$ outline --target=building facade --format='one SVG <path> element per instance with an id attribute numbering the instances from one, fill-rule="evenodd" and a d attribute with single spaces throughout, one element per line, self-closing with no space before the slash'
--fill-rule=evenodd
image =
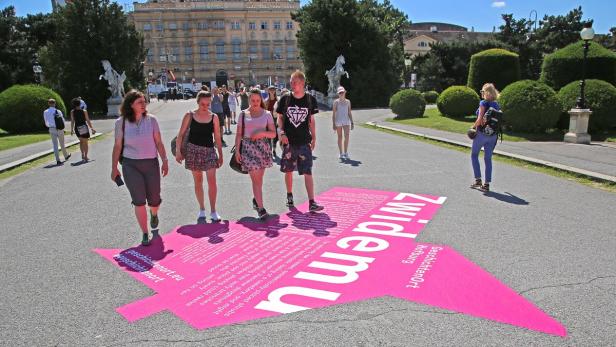
<path id="1" fill-rule="evenodd" d="M 174 78 L 179 82 L 189 83 L 193 81 L 204 83 L 215 81 L 217 85 L 225 84 L 236 87 L 243 83 L 247 85 L 262 84 L 280 84 L 287 83 L 292 72 L 302 67 L 297 46 L 296 35 L 299 25 L 291 19 L 291 13 L 298 10 L 300 6 L 300 0 L 149 0 L 144 3 L 135 3 L 130 16 L 137 30 L 143 34 L 147 53 L 144 70 L 152 79 L 167 80 Z"/>
<path id="2" fill-rule="evenodd" d="M 404 50 L 406 55 L 411 58 L 417 55 L 423 55 L 430 51 L 430 45 L 438 42 L 442 42 L 446 43 L 458 41 L 473 42 L 486 41 L 494 38 L 494 33 L 480 32 L 476 32 L 472 28 L 470 32 L 466 27 L 446 23 L 428 22 L 423 23 L 414 23 L 409 26 L 406 33 L 404 43 Z"/>

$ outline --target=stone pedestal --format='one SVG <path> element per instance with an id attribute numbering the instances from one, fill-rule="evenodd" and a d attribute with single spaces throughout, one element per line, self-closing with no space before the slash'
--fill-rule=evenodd
<path id="1" fill-rule="evenodd" d="M 564 142 L 583 144 L 590 144 L 591 140 L 591 137 L 588 133 L 588 126 L 589 118 L 592 112 L 588 109 L 580 109 L 574 108 L 569 111 L 570 119 L 569 131 L 565 134 L 564 138 Z"/>
<path id="2" fill-rule="evenodd" d="M 122 102 L 122 98 L 109 98 L 107 101 L 107 109 L 108 107 L 107 116 L 110 117 L 119 117 L 120 115 L 120 107 Z"/>

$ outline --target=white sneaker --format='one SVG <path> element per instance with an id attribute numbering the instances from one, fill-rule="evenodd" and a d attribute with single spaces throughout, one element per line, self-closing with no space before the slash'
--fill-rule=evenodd
<path id="1" fill-rule="evenodd" d="M 348 153 L 344 153 L 344 158 L 345 160 L 349 160 L 350 159 Z"/>
<path id="2" fill-rule="evenodd" d="M 341 160 L 341 161 L 345 159 L 344 156 L 344 154 L 340 154 L 339 156 L 339 160 Z"/>
<path id="3" fill-rule="evenodd" d="M 221 217 L 217 212 L 212 212 L 210 216 L 210 217 L 212 221 L 213 222 L 217 222 L 221 221 L 222 218 Z"/>
<path id="4" fill-rule="evenodd" d="M 198 218 L 196 219 L 204 219 L 206 218 L 206 214 L 205 210 L 200 210 L 198 214 Z"/>

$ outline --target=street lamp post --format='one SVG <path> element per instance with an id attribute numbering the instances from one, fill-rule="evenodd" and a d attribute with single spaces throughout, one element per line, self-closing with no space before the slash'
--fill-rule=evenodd
<path id="1" fill-rule="evenodd" d="M 580 84 L 580 95 L 577 99 L 575 107 L 569 111 L 570 118 L 569 131 L 565 134 L 564 139 L 565 142 L 584 144 L 590 144 L 591 140 L 591 136 L 587 133 L 588 129 L 589 118 L 592 113 L 591 110 L 586 107 L 585 92 L 586 62 L 589 46 L 589 41 L 593 39 L 594 33 L 590 23 L 586 23 L 584 29 L 579 33 L 583 41 L 584 39 L 583 52 L 582 77 Z"/>

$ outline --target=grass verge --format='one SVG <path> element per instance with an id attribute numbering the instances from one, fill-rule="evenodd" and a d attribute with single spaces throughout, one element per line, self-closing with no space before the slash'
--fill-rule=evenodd
<path id="1" fill-rule="evenodd" d="M 472 126 L 476 118 L 474 115 L 458 119 L 442 116 L 437 109 L 427 109 L 423 117 L 406 119 L 399 120 L 395 119 L 388 119 L 387 121 L 395 123 L 411 125 L 462 134 L 466 134 L 467 130 Z M 518 142 L 525 141 L 562 141 L 564 134 L 563 130 L 553 129 L 547 132 L 539 134 L 525 133 L 505 132 L 503 139 L 506 141 Z M 616 141 L 615 137 L 612 141 Z"/>
<path id="2" fill-rule="evenodd" d="M 30 162 L 20 165 L 16 167 L 0 173 L 0 180 L 3 180 L 12 177 L 28 170 L 49 162 L 55 162 L 55 157 L 53 153 L 50 154 Z M 90 146 L 91 145 L 99 141 L 103 140 L 109 136 L 109 132 L 93 139 L 89 141 Z M 74 145 L 66 149 L 70 153 L 74 153 L 79 152 L 79 145 Z"/>
<path id="3" fill-rule="evenodd" d="M 616 194 L 616 183 L 594 180 L 587 176 L 581 175 L 558 169 L 524 161 L 500 155 L 495 153 L 492 158 L 496 161 L 542 173 L 595 188 L 611 192 Z M 363 127 L 420 141 L 465 153 L 470 154 L 470 148 L 463 147 L 451 144 L 422 137 L 380 128 L 366 124 L 362 124 Z"/>
<path id="4" fill-rule="evenodd" d="M 0 151 L 22 146 L 29 144 L 51 139 L 49 133 L 24 134 L 20 135 L 10 135 L 0 130 Z"/>

